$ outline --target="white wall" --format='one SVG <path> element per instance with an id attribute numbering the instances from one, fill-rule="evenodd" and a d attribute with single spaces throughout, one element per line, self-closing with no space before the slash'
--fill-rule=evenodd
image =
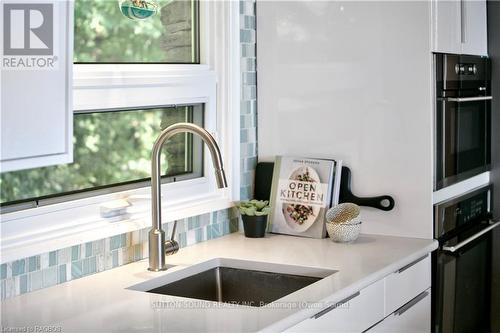
<path id="1" fill-rule="evenodd" d="M 352 169 L 354 194 L 362 195 L 391 194 L 396 200 L 396 208 L 389 213 L 365 207 L 362 212 L 364 219 L 363 232 L 426 238 L 432 238 L 432 115 L 431 88 L 432 59 L 430 51 L 430 4 L 426 2 L 287 2 L 261 1 L 257 3 L 258 127 L 259 161 L 271 161 L 277 153 L 341 159 Z"/>

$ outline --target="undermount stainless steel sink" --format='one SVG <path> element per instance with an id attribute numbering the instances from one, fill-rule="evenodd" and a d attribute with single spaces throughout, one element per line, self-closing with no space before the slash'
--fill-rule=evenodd
<path id="1" fill-rule="evenodd" d="M 337 271 L 307 267 L 265 263 L 241 260 L 218 258 L 174 272 L 129 288 L 130 289 L 172 296 L 258 307 L 265 305 L 310 285 L 336 272 Z"/>
<path id="2" fill-rule="evenodd" d="M 307 286 L 321 279 L 317 277 L 313 277 L 240 269 L 225 267 L 216 267 L 203 272 L 159 287 L 147 292 L 176 296 L 227 303 L 240 304 L 255 306 L 261 306 L 269 303 Z"/>

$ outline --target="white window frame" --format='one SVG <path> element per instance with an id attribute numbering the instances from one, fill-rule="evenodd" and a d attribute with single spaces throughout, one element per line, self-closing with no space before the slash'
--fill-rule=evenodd
<path id="1" fill-rule="evenodd" d="M 223 156 L 224 166 L 230 185 L 224 190 L 216 189 L 210 155 L 205 146 L 203 177 L 162 185 L 162 195 L 163 223 L 231 207 L 239 197 L 240 155 L 239 151 L 240 119 L 240 90 L 239 1 L 200 1 L 200 65 L 165 65 L 157 64 L 135 65 L 73 65 L 73 99 L 75 111 L 114 108 L 161 106 L 204 103 L 205 128 L 211 132 L 219 143 Z M 1 251 L 0 264 L 20 258 L 144 228 L 151 225 L 151 214 L 150 186 L 54 204 L 1 215 Z M 128 209 L 128 218 L 114 222 L 100 216 L 100 209 L 103 204 L 124 198 L 132 204 Z"/>

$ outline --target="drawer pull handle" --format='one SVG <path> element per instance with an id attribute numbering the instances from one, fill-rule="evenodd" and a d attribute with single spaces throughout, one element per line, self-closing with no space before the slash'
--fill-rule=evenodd
<path id="1" fill-rule="evenodd" d="M 428 256 L 428 254 L 427 254 L 422 257 L 404 266 L 395 272 L 397 273 L 401 273 L 413 266 L 419 262 L 427 258 Z"/>
<path id="2" fill-rule="evenodd" d="M 311 317 L 313 319 L 317 319 L 329 312 L 340 306 L 341 306 L 346 303 L 358 296 L 360 295 L 360 292 L 359 291 L 354 294 L 330 306 Z"/>
<path id="3" fill-rule="evenodd" d="M 394 314 L 400 316 L 411 308 L 418 303 L 428 295 L 429 293 L 428 291 L 424 291 L 419 295 L 414 298 L 397 310 L 396 310 Z"/>

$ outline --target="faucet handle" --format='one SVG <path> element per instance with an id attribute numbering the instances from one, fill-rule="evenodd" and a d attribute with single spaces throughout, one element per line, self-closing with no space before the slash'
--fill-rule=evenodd
<path id="1" fill-rule="evenodd" d="M 179 248 L 180 248 L 178 242 L 172 239 L 170 240 L 165 241 L 165 255 L 172 255 L 178 252 Z"/>

